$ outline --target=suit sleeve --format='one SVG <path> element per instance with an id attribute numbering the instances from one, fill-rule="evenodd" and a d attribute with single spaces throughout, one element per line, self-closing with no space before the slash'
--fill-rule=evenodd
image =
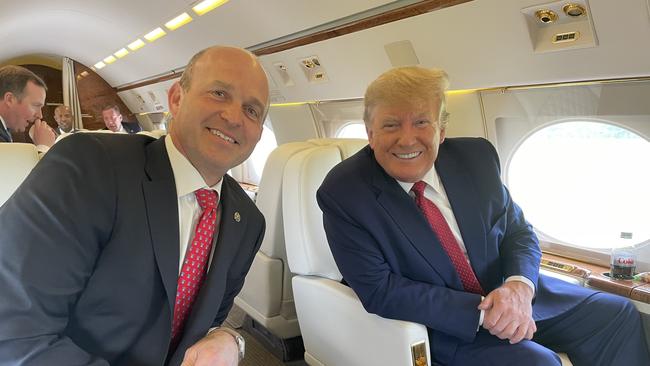
<path id="1" fill-rule="evenodd" d="M 468 342 L 474 341 L 477 330 L 480 312 L 477 307 L 481 300 L 480 295 L 454 290 L 449 288 L 407 278 L 395 273 L 390 267 L 381 251 L 379 244 L 368 229 L 361 226 L 329 195 L 320 188 L 317 198 L 322 211 L 325 230 L 333 256 L 345 280 L 355 291 L 367 311 L 386 318 L 415 322 Z"/>
<path id="2" fill-rule="evenodd" d="M 90 354 L 76 345 L 65 333 L 75 303 L 83 291 L 101 251 L 101 244 L 109 238 L 114 213 L 115 187 L 108 157 L 99 143 L 93 143 L 93 137 L 77 135 L 60 142 L 41 160 L 17 191 L 0 210 L 0 287 L 2 294 L 0 301 L 0 365 L 109 365 L 106 361 Z"/>
<path id="3" fill-rule="evenodd" d="M 500 179 L 500 164 L 498 155 L 493 145 L 486 140 L 481 139 L 489 150 L 482 156 L 491 156 L 494 166 L 492 170 L 498 189 L 501 195 L 500 199 L 503 204 L 503 214 L 497 219 L 495 224 L 488 234 L 488 241 L 494 236 L 500 237 L 499 249 L 503 278 L 520 275 L 528 278 L 536 288 L 539 275 L 539 266 L 541 258 L 541 251 L 537 237 L 531 225 L 527 222 L 521 209 L 512 199 L 510 193 Z"/>

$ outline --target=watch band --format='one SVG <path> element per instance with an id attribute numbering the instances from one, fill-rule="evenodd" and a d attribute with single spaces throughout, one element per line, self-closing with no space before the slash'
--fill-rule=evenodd
<path id="1" fill-rule="evenodd" d="M 245 339 L 236 331 L 230 328 L 224 327 L 215 327 L 210 329 L 207 333 L 207 336 L 216 331 L 222 331 L 231 335 L 235 340 L 238 347 L 238 359 L 240 363 L 243 359 L 245 354 Z"/>

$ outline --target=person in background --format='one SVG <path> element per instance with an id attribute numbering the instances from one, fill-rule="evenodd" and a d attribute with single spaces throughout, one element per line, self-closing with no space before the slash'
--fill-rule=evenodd
<path id="1" fill-rule="evenodd" d="M 566 352 L 574 366 L 615 365 L 650 365 L 646 341 L 639 313 L 629 300 L 571 284 L 539 274 L 541 251 L 534 231 L 500 179 L 500 163 L 494 147 L 486 140 L 479 138 L 446 138 L 447 114 L 445 95 L 448 82 L 444 71 L 417 67 L 404 67 L 390 70 L 371 83 L 366 92 L 364 119 L 370 145 L 331 170 L 318 190 L 317 196 L 330 248 L 344 279 L 358 295 L 366 310 L 379 316 L 424 324 L 428 330 L 432 364 L 467 366 L 492 365 L 562 365 L 556 352 Z"/>
<path id="2" fill-rule="evenodd" d="M 73 118 L 71 110 L 68 106 L 64 105 L 60 105 L 55 108 L 54 114 L 54 118 L 58 125 L 58 129 L 54 131 L 59 135 L 66 133 L 71 133 L 73 130 Z"/>
<path id="3" fill-rule="evenodd" d="M 24 132 L 29 124 L 33 123 L 33 140 L 39 152 L 43 152 L 53 145 L 56 137 L 54 132 L 42 118 L 42 108 L 45 104 L 47 88 L 43 80 L 31 71 L 21 66 L 8 65 L 0 68 L 0 110 L 0 142 L 14 142 L 10 132 Z"/>
<path id="4" fill-rule="evenodd" d="M 142 135 L 75 133 L 55 144 L 0 210 L 0 320 L 0 365 L 132 365 L 235 366 L 244 355 L 244 340 L 235 331 L 221 326 L 230 310 L 264 236 L 265 219 L 237 182 L 225 173 L 248 158 L 259 140 L 269 105 L 268 78 L 256 57 L 244 49 L 216 46 L 199 52 L 191 59 L 180 80 L 169 89 L 168 102 L 175 121 L 167 136 L 156 139 Z"/>
<path id="5" fill-rule="evenodd" d="M 123 117 L 118 106 L 114 104 L 103 107 L 102 115 L 106 128 L 104 128 L 110 130 L 113 132 L 123 132 L 133 134 L 141 131 L 141 128 L 137 122 L 124 122 Z"/>

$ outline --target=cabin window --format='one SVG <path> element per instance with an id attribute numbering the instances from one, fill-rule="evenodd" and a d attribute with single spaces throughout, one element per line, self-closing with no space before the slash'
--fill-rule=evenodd
<path id="1" fill-rule="evenodd" d="M 637 255 L 637 271 L 650 271 L 650 191 L 647 187 L 650 180 L 650 114 L 650 82 L 637 81 L 554 87 L 488 90 L 478 92 L 486 137 L 495 145 L 501 160 L 502 178 L 538 234 L 542 250 L 571 258 L 608 266 L 612 248 L 627 246 L 634 247 Z"/>
<path id="2" fill-rule="evenodd" d="M 506 182 L 515 200 L 523 209 L 529 222 L 533 224 L 541 237 L 579 247 L 605 249 L 638 245 L 650 240 L 650 226 L 647 221 L 650 204 L 650 195 L 647 188 L 650 181 L 650 142 L 629 129 L 600 121 L 575 120 L 548 125 L 533 132 L 515 149 L 506 169 Z"/>
<path id="3" fill-rule="evenodd" d="M 364 122 L 362 121 L 352 121 L 340 127 L 336 134 L 335 138 L 354 138 L 367 139 L 367 134 Z"/>
<path id="4" fill-rule="evenodd" d="M 257 186 L 259 184 L 263 169 L 267 159 L 270 154 L 277 146 L 277 141 L 268 117 L 266 122 L 265 122 L 260 140 L 257 144 L 250 157 L 243 163 L 238 166 L 231 169 L 228 173 L 230 175 L 239 182 Z"/>

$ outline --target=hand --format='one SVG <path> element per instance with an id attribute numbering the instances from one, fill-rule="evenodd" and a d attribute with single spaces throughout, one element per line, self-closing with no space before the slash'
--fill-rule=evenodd
<path id="1" fill-rule="evenodd" d="M 239 352 L 237 344 L 234 338 L 231 334 L 222 331 L 216 330 L 206 336 L 186 350 L 181 366 L 234 366 L 238 365 Z"/>
<path id="2" fill-rule="evenodd" d="M 44 145 L 50 147 L 54 144 L 56 137 L 55 133 L 49 125 L 45 122 L 37 119 L 31 129 L 31 131 L 33 135 L 32 139 L 36 145 Z"/>
<path id="3" fill-rule="evenodd" d="M 531 288 L 525 283 L 518 281 L 511 281 L 505 283 L 500 287 L 489 293 L 479 305 L 478 308 L 485 311 L 483 322 L 482 326 L 492 334 L 501 339 L 509 339 L 511 344 L 515 344 L 524 339 L 531 339 L 536 331 L 536 326 L 532 316 L 532 299 L 534 294 Z"/>

